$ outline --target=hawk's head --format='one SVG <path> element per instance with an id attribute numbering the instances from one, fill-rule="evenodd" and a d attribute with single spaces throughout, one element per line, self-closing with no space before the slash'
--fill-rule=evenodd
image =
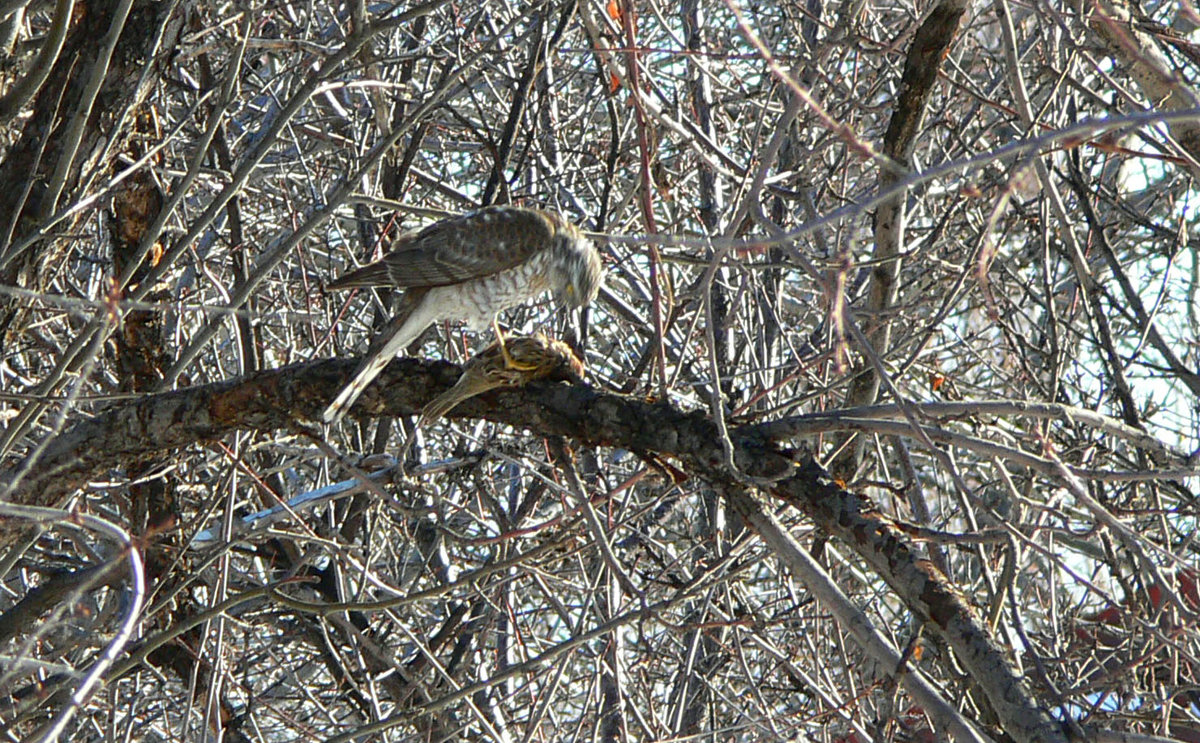
<path id="1" fill-rule="evenodd" d="M 560 304 L 570 307 L 586 306 L 596 297 L 604 277 L 604 272 L 598 252 L 588 238 L 575 226 L 563 220 L 557 227 L 554 238 L 553 269 L 557 275 L 554 282 L 556 299 Z"/>

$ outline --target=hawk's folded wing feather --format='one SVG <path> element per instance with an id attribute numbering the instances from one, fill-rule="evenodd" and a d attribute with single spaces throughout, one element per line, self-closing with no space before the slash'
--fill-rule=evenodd
<path id="1" fill-rule="evenodd" d="M 548 243 L 553 236 L 554 222 L 546 215 L 532 210 L 503 207 L 492 207 L 439 222 L 420 231 L 402 234 L 381 259 L 337 279 L 328 285 L 329 289 L 387 285 L 405 288 L 433 287 L 459 283 L 492 275 L 519 265 Z"/>

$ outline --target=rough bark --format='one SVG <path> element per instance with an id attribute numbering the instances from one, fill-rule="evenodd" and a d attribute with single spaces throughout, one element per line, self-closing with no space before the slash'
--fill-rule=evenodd
<path id="1" fill-rule="evenodd" d="M 987 628 L 946 577 L 919 556 L 908 540 L 860 496 L 842 489 L 819 467 L 747 427 L 729 432 L 738 472 L 773 481 L 767 492 L 802 510 L 815 524 L 841 540 L 872 565 L 916 616 L 938 633 L 976 680 L 1005 731 L 1020 742 L 1063 741 L 1066 737 L 1033 696 Z M 127 459 L 216 439 L 238 430 L 300 428 L 319 416 L 330 390 L 338 389 L 356 366 L 352 358 L 295 365 L 211 385 L 145 397 L 77 425 L 50 443 L 12 490 L 20 502 L 48 504 Z M 586 386 L 532 384 L 522 390 L 499 391 L 465 402 L 453 411 L 452 417 L 480 417 L 529 429 L 546 436 L 563 435 L 583 442 L 669 456 L 728 495 L 743 493 L 743 485 L 726 467 L 717 427 L 707 415 L 606 393 Z M 460 370 L 453 364 L 400 359 L 391 363 L 351 413 L 374 415 L 411 415 L 455 382 Z M 753 505 L 734 499 L 733 506 L 746 514 Z"/>

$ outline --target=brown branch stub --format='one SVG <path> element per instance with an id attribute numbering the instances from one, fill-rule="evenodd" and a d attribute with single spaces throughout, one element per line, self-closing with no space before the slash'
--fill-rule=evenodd
<path id="1" fill-rule="evenodd" d="M 903 164 L 908 164 L 942 62 L 948 53 L 969 3 L 964 0 L 945 0 L 934 7 L 918 29 L 907 54 L 898 97 L 884 140 L 884 153 Z"/>

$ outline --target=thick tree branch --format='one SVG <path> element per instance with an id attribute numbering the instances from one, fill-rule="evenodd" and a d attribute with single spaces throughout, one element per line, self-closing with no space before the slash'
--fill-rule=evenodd
<path id="1" fill-rule="evenodd" d="M 295 365 L 215 384 L 151 396 L 114 408 L 67 431 L 46 446 L 38 462 L 27 462 L 6 474 L 14 500 L 49 504 L 110 468 L 120 467 L 126 459 L 215 439 L 236 431 L 303 427 L 318 417 L 330 392 L 339 389 L 356 365 L 353 359 L 335 359 Z M 798 507 L 819 527 L 843 540 L 878 572 L 912 611 L 948 643 L 985 693 L 1006 732 L 1019 741 L 1065 741 L 1056 723 L 1041 709 L 988 630 L 950 582 L 917 555 L 902 532 L 890 526 L 862 497 L 839 488 L 815 462 L 797 467 L 794 454 L 747 428 L 730 431 L 735 466 L 750 477 L 776 479 L 768 493 Z M 523 389 L 498 392 L 467 401 L 452 412 L 457 417 L 479 417 L 533 430 L 542 435 L 568 436 L 592 445 L 605 445 L 669 456 L 727 493 L 743 493 L 744 485 L 729 471 L 715 425 L 703 412 L 687 413 L 670 406 L 650 404 L 583 386 L 532 384 Z M 403 359 L 392 362 L 351 413 L 361 415 L 409 415 L 457 381 L 459 368 L 449 363 Z M 24 468 L 26 474 L 18 482 L 11 479 Z M 750 514 L 750 504 L 733 504 Z"/>

